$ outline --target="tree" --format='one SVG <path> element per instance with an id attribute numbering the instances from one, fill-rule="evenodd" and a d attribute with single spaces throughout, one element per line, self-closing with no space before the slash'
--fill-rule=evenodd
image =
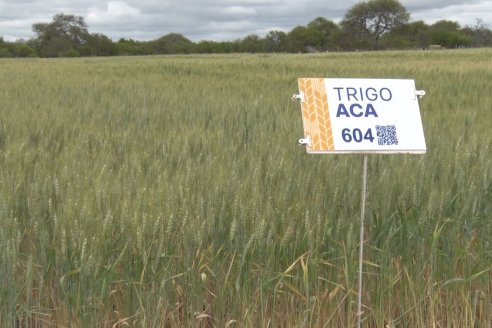
<path id="1" fill-rule="evenodd" d="M 399 27 L 394 29 L 390 32 L 386 34 L 382 37 L 381 42 L 384 46 L 388 48 L 399 49 L 406 49 L 417 48 L 424 49 L 428 47 L 430 43 L 429 26 L 424 22 L 420 20 L 412 23 L 404 24 Z"/>
<path id="2" fill-rule="evenodd" d="M 251 34 L 239 41 L 239 51 L 241 52 L 254 53 L 264 52 L 265 50 L 265 44 L 264 40 L 257 35 L 255 34 Z"/>
<path id="3" fill-rule="evenodd" d="M 265 37 L 265 50 L 268 52 L 284 52 L 286 49 L 286 43 L 287 35 L 285 32 L 281 31 L 273 30 L 275 31 L 270 31 Z"/>
<path id="4" fill-rule="evenodd" d="M 3 38 L 4 37 L 0 37 L 0 58 L 3 58 L 12 57 L 12 54 L 9 49 L 8 43 L 5 42 Z"/>
<path id="5" fill-rule="evenodd" d="M 80 47 L 79 52 L 80 56 L 112 56 L 117 54 L 117 50 L 116 46 L 111 39 L 104 35 L 97 33 L 89 35 L 87 39 L 87 43 Z"/>
<path id="6" fill-rule="evenodd" d="M 492 31 L 487 28 L 482 19 L 476 17 L 476 22 L 474 26 L 468 26 L 462 29 L 461 31 L 473 39 L 473 46 L 478 47 L 483 47 L 492 46 Z"/>
<path id="7" fill-rule="evenodd" d="M 198 53 L 230 53 L 239 51 L 239 41 L 234 42 L 230 41 L 223 41 L 221 42 L 204 40 L 194 46 L 194 51 Z"/>
<path id="8" fill-rule="evenodd" d="M 36 42 L 39 54 L 44 57 L 54 57 L 65 56 L 69 54 L 73 54 L 78 53 L 79 48 L 86 44 L 90 35 L 87 29 L 87 25 L 82 16 L 66 15 L 62 13 L 54 15 L 52 23 L 37 23 L 33 24 L 32 29 L 37 35 Z"/>
<path id="9" fill-rule="evenodd" d="M 154 51 L 148 42 L 143 42 L 130 39 L 121 38 L 115 45 L 117 55 L 126 55 L 130 56 L 143 55 L 151 55 Z"/>
<path id="10" fill-rule="evenodd" d="M 397 0 L 372 0 L 365 2 L 360 2 L 349 9 L 341 23 L 341 27 L 346 37 L 353 38 L 357 45 L 366 47 L 371 46 L 375 49 L 378 49 L 380 39 L 383 35 L 408 22 L 410 15 L 403 5 Z"/>
<path id="11" fill-rule="evenodd" d="M 312 30 L 316 35 L 319 39 L 317 42 L 317 46 L 320 50 L 324 50 L 324 51 L 332 49 L 336 49 L 335 41 L 337 36 L 340 31 L 338 25 L 331 21 L 323 17 L 318 17 L 308 23 L 308 28 Z"/>
<path id="12" fill-rule="evenodd" d="M 319 47 L 320 37 L 319 33 L 313 29 L 303 26 L 297 26 L 289 32 L 287 36 L 287 51 L 292 52 L 306 52 L 310 49 Z"/>
<path id="13" fill-rule="evenodd" d="M 472 37 L 468 36 L 467 34 L 460 30 L 460 26 L 457 22 L 453 21 L 445 20 L 441 20 L 430 26 L 429 33 L 431 39 L 431 43 L 440 45 L 447 48 L 457 48 L 471 45 L 473 41 Z"/>
<path id="14" fill-rule="evenodd" d="M 156 40 L 150 42 L 152 46 L 157 54 L 166 54 L 187 53 L 191 52 L 194 45 L 193 42 L 188 39 L 182 35 L 177 33 L 171 33 L 163 36 Z"/>
<path id="15" fill-rule="evenodd" d="M 28 43 L 23 40 L 18 40 L 11 44 L 11 51 L 14 57 L 22 57 L 24 58 L 29 57 L 33 57 L 37 56 L 35 51 Z"/>

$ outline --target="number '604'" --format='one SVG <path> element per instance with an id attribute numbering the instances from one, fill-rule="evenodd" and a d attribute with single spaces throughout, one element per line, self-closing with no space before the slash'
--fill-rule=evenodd
<path id="1" fill-rule="evenodd" d="M 372 132 L 372 130 L 370 127 L 364 134 L 361 129 L 357 128 L 352 129 L 352 130 L 348 128 L 344 128 L 343 130 L 342 128 L 342 138 L 345 142 L 349 143 L 353 141 L 359 143 L 365 140 L 369 140 L 368 141 L 373 143 L 374 139 Z"/>

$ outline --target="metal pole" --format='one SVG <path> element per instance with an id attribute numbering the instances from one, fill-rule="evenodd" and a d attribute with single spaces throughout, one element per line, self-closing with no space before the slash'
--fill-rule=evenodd
<path id="1" fill-rule="evenodd" d="M 362 318 L 363 313 L 362 308 L 362 302 L 363 280 L 363 259 L 364 255 L 363 251 L 364 241 L 364 230 L 365 208 L 366 195 L 367 175 L 367 154 L 365 154 L 363 158 L 363 163 L 362 186 L 361 206 L 360 227 L 360 231 L 359 254 L 359 264 L 358 287 L 358 293 L 357 316 L 357 328 L 361 328 Z"/>

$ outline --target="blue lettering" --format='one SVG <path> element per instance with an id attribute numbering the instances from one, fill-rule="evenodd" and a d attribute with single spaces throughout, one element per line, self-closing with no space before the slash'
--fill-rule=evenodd
<path id="1" fill-rule="evenodd" d="M 350 98 L 353 97 L 354 97 L 355 101 L 358 101 L 357 96 L 357 90 L 354 88 L 349 87 L 348 89 L 347 87 L 347 100 L 350 101 Z"/>
<path id="2" fill-rule="evenodd" d="M 336 89 L 338 93 L 338 100 L 341 101 L 342 101 L 341 96 L 341 90 L 344 88 L 342 87 L 334 87 L 334 89 Z"/>
<path id="3" fill-rule="evenodd" d="M 376 89 L 375 89 L 371 87 L 366 89 L 366 96 L 369 101 L 373 101 L 377 100 L 378 96 Z"/>
<path id="4" fill-rule="evenodd" d="M 367 104 L 365 108 L 360 104 L 356 103 L 350 105 L 348 111 L 346 106 L 342 103 L 341 102 L 338 106 L 336 117 L 342 117 L 340 116 L 351 117 L 370 117 L 368 116 L 378 117 L 378 115 L 374 107 L 371 103 Z"/>
<path id="5" fill-rule="evenodd" d="M 375 117 L 379 117 L 378 116 L 376 112 L 375 109 L 372 105 L 372 104 L 369 103 L 366 108 L 365 117 L 367 117 L 371 115 Z"/>
<path id="6" fill-rule="evenodd" d="M 379 93 L 382 100 L 386 101 L 390 101 L 392 98 L 392 94 L 390 89 L 386 88 L 382 88 Z M 385 91 L 386 97 L 383 95 L 383 91 Z"/>
<path id="7" fill-rule="evenodd" d="M 363 113 L 361 110 L 359 113 L 354 112 L 354 108 L 357 108 L 362 109 L 362 106 L 356 103 L 350 106 L 350 114 L 351 112 L 352 116 L 356 117 L 360 117 L 364 114 Z"/>
<path id="8" fill-rule="evenodd" d="M 340 103 L 338 107 L 338 109 L 336 117 L 339 117 L 343 115 L 347 117 L 351 117 L 350 116 L 348 112 L 343 103 Z"/>
<path id="9" fill-rule="evenodd" d="M 365 100 L 373 102 L 378 100 L 387 101 L 392 100 L 392 93 L 390 89 L 385 87 L 378 89 L 371 87 L 365 88 L 365 89 L 361 87 L 357 89 L 353 87 L 333 87 L 333 89 L 337 91 L 338 101 L 344 101 L 361 102 Z"/>

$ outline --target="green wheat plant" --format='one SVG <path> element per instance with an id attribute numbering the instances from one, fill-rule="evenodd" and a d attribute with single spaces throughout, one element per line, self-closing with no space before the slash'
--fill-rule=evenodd
<path id="1" fill-rule="evenodd" d="M 297 77 L 410 78 L 428 94 L 419 101 L 428 150 L 426 155 L 374 155 L 369 158 L 363 309 L 364 327 L 490 327 L 492 323 L 492 103 L 491 49 L 476 50 L 254 55 L 202 55 L 66 59 L 0 60 L 0 326 L 10 327 L 350 327 L 356 324 L 358 224 L 362 159 L 357 155 L 311 156 L 295 143 L 303 135 L 299 104 L 289 99 L 297 90 Z"/>

